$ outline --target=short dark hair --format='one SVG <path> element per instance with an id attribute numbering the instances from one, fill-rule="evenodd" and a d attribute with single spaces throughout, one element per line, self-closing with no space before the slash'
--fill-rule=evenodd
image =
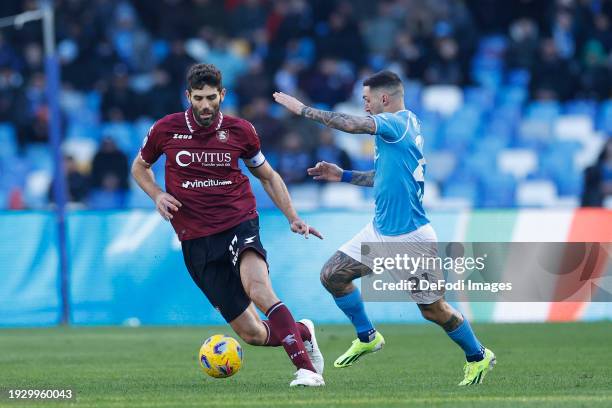
<path id="1" fill-rule="evenodd" d="M 206 85 L 217 88 L 220 92 L 222 88 L 222 75 L 218 68 L 212 64 L 195 64 L 188 70 L 187 79 L 188 90 L 191 91 L 194 89 L 201 89 Z"/>
<path id="2" fill-rule="evenodd" d="M 388 70 L 384 70 L 376 73 L 371 76 L 367 78 L 363 81 L 363 86 L 368 86 L 373 89 L 376 88 L 395 88 L 403 86 L 401 80 L 397 74 Z"/>

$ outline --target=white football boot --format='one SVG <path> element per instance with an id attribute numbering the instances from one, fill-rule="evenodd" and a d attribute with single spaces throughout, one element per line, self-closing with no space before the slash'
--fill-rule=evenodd
<path id="1" fill-rule="evenodd" d="M 314 325 L 312 321 L 308 319 L 302 319 L 297 323 L 302 323 L 307 327 L 309 331 L 311 336 L 311 340 L 303 342 L 306 350 L 314 367 L 318 374 L 323 374 L 324 366 L 324 359 L 322 354 L 318 346 L 315 334 L 315 330 Z"/>
<path id="2" fill-rule="evenodd" d="M 307 387 L 317 387 L 326 385 L 323 378 L 320 374 L 304 369 L 298 369 L 298 371 L 294 374 L 296 378 L 290 383 L 290 387 L 302 386 Z"/>

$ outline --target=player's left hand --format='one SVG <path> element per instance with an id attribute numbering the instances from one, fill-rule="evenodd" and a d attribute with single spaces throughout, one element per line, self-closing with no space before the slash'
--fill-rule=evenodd
<path id="1" fill-rule="evenodd" d="M 293 232 L 302 235 L 307 239 L 310 233 L 320 239 L 324 239 L 323 238 L 322 234 L 314 228 L 308 225 L 301 219 L 298 218 L 290 222 L 290 227 Z"/>
<path id="2" fill-rule="evenodd" d="M 294 114 L 301 115 L 302 109 L 306 106 L 296 98 L 292 96 L 286 94 L 282 92 L 276 92 L 272 95 L 276 102 L 282 105 Z"/>

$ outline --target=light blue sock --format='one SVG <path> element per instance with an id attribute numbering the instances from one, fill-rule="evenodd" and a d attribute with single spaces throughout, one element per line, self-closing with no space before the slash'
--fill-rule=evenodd
<path id="1" fill-rule="evenodd" d="M 463 316 L 463 321 L 459 327 L 452 331 L 447 333 L 450 338 L 462 348 L 465 353 L 467 362 L 478 361 L 484 359 L 484 348 L 475 335 L 467 319 Z"/>
<path id="2" fill-rule="evenodd" d="M 365 311 L 364 303 L 361 298 L 359 290 L 356 288 L 354 291 L 346 295 L 339 297 L 333 297 L 337 305 L 351 321 L 355 328 L 359 339 L 363 342 L 368 342 L 374 339 L 375 330 Z"/>

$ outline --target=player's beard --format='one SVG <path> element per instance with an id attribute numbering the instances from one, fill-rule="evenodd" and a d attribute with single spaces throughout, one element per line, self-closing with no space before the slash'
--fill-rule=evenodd
<path id="1" fill-rule="evenodd" d="M 207 127 L 211 125 L 217 115 L 219 111 L 219 106 L 214 107 L 211 109 L 204 109 L 200 111 L 194 106 L 192 105 L 193 116 L 195 120 L 200 126 Z M 207 118 L 202 118 L 201 115 L 204 114 L 208 114 L 212 114 Z"/>

